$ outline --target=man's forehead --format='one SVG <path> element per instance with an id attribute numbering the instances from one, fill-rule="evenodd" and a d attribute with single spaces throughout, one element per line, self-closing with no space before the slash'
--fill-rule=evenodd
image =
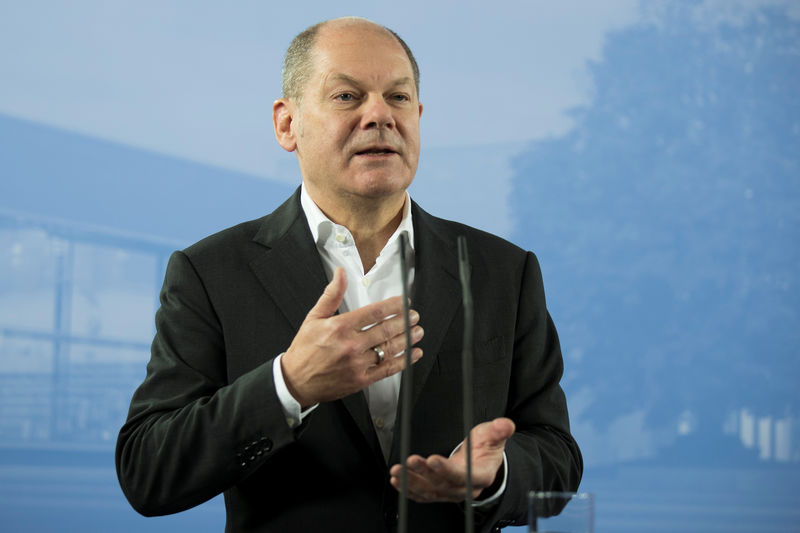
<path id="1" fill-rule="evenodd" d="M 354 21 L 344 21 L 338 20 L 330 21 L 321 27 L 315 40 L 311 55 L 314 61 L 329 62 L 333 56 L 345 64 L 351 60 L 354 64 L 371 54 L 379 51 L 385 54 L 388 49 L 399 58 L 412 71 L 411 63 L 403 47 L 394 35 L 385 28 L 374 23 L 357 19 Z"/>

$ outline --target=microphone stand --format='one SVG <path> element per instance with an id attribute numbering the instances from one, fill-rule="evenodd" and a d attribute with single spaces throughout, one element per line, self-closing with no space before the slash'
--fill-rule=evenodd
<path id="1" fill-rule="evenodd" d="M 400 248 L 402 287 L 403 310 L 405 325 L 405 349 L 404 353 L 405 363 L 401 380 L 402 384 L 400 442 L 401 474 L 398 508 L 398 533 L 408 533 L 408 470 L 407 461 L 410 454 L 410 433 L 412 388 L 412 368 L 411 353 L 412 349 L 409 310 L 408 283 L 409 272 L 408 253 L 410 246 L 407 233 L 403 232 L 400 236 Z"/>
<path id="2" fill-rule="evenodd" d="M 465 533 L 473 533 L 474 527 L 471 430 L 473 423 L 473 351 L 474 307 L 470 284 L 470 268 L 465 237 L 459 236 L 457 242 L 458 248 L 459 274 L 462 290 L 462 303 L 464 310 L 464 322 L 462 356 L 463 429 L 465 436 L 464 442 L 466 458 Z M 405 326 L 405 367 L 402 373 L 402 383 L 400 441 L 401 475 L 398 508 L 398 533 L 408 533 L 408 470 L 407 461 L 410 454 L 410 432 L 412 381 L 411 342 L 408 289 L 408 251 L 410 247 L 407 234 L 403 232 L 400 236 L 400 246 L 403 310 Z"/>
<path id="3" fill-rule="evenodd" d="M 471 431 L 473 424 L 473 350 L 474 308 L 470 284 L 470 267 L 468 258 L 466 238 L 462 235 L 457 238 L 459 265 L 459 274 L 462 290 L 462 303 L 464 311 L 464 319 L 462 353 L 462 387 L 463 431 L 465 435 L 466 469 L 465 524 L 465 533 L 472 533 L 474 529 L 473 488 L 472 477 L 472 454 Z"/>

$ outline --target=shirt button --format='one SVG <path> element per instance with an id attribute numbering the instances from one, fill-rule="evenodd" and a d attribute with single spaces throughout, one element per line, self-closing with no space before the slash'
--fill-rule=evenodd
<path id="1" fill-rule="evenodd" d="M 384 419 L 380 417 L 379 417 L 374 420 L 374 423 L 376 427 L 376 428 L 381 429 L 384 427 L 385 423 Z"/>
<path id="2" fill-rule="evenodd" d="M 368 287 L 370 284 L 371 283 L 369 278 L 368 277 L 364 277 L 363 279 L 362 277 L 362 283 L 364 287 Z"/>
<path id="3" fill-rule="evenodd" d="M 346 240 L 346 236 L 343 234 L 336 234 L 335 236 L 335 240 L 340 243 L 344 243 Z"/>

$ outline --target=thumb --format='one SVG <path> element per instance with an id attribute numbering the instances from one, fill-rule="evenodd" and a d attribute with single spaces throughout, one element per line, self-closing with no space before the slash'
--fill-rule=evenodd
<path id="1" fill-rule="evenodd" d="M 515 430 L 515 424 L 510 418 L 496 418 L 494 420 L 477 425 L 473 430 L 472 437 L 476 447 L 487 447 L 491 448 L 504 447 L 506 440 L 511 437 Z"/>
<path id="2" fill-rule="evenodd" d="M 331 317 L 338 309 L 344 297 L 347 285 L 347 280 L 345 272 L 343 268 L 339 267 L 335 270 L 333 278 L 325 288 L 323 293 L 307 315 L 307 319 L 318 319 Z"/>

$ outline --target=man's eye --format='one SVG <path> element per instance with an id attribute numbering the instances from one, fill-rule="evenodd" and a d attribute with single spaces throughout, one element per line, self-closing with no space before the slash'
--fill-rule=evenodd
<path id="1" fill-rule="evenodd" d="M 353 94 L 347 93 L 343 93 L 336 96 L 335 99 L 342 102 L 348 102 L 353 100 L 354 98 Z"/>
<path id="2" fill-rule="evenodd" d="M 405 102 L 410 100 L 409 96 L 405 94 L 396 94 L 392 96 L 394 100 L 400 102 Z"/>

